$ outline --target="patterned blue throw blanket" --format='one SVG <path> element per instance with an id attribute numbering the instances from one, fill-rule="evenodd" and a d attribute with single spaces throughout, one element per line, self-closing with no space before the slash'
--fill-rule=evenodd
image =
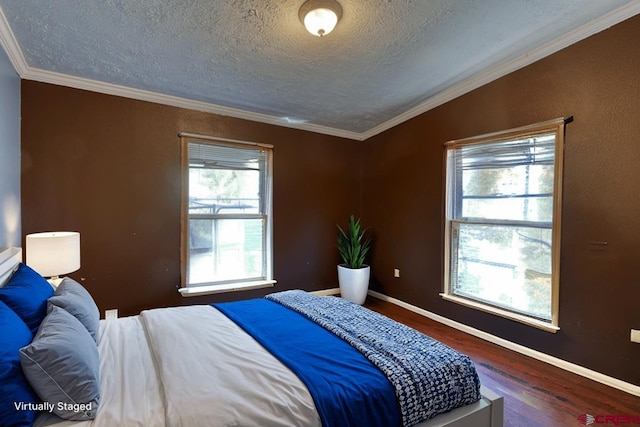
<path id="1" fill-rule="evenodd" d="M 480 382 L 472 361 L 466 356 L 435 340 L 393 320 L 358 305 L 336 297 L 320 297 L 298 290 L 270 294 L 265 297 L 300 313 L 332 332 L 356 348 L 386 375 L 394 388 L 405 426 L 413 425 L 455 408 L 478 401 L 480 397 Z"/>

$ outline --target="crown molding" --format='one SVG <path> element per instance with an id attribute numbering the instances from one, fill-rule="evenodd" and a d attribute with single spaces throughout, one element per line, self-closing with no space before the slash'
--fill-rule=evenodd
<path id="1" fill-rule="evenodd" d="M 283 118 L 215 104 L 144 90 L 33 68 L 29 66 L 3 12 L 0 7 L 0 44 L 4 49 L 16 71 L 22 79 L 31 80 L 139 100 L 178 107 L 306 131 L 360 141 L 364 141 L 389 129 L 495 80 L 532 63 L 640 13 L 640 0 L 632 0 L 626 4 L 560 37 L 502 64 L 492 67 L 484 72 L 464 80 L 430 98 L 413 108 L 381 124 L 363 132 L 356 132 L 310 123 L 300 123 L 290 122 Z"/>
<path id="2" fill-rule="evenodd" d="M 301 123 L 291 122 L 279 117 L 268 115 L 170 95 L 108 83 L 90 79 L 34 68 L 29 66 L 3 12 L 0 7 L 0 44 L 6 52 L 15 70 L 22 79 L 35 81 L 128 98 L 205 112 L 263 123 L 349 139 L 362 141 L 360 133 L 309 123 Z"/>
<path id="3" fill-rule="evenodd" d="M 2 9 L 0 7 L 0 44 L 4 49 L 9 59 L 19 76 L 22 77 L 28 67 L 25 59 L 6 18 Z"/>
<path id="4" fill-rule="evenodd" d="M 78 77 L 27 67 L 26 71 L 20 75 L 23 79 L 53 84 L 105 94 L 145 101 L 187 109 L 200 111 L 263 123 L 351 139 L 359 140 L 361 134 L 309 123 L 290 123 L 282 118 L 214 104 L 155 92 Z"/>
<path id="5" fill-rule="evenodd" d="M 586 38 L 634 16 L 640 13 L 640 0 L 634 0 L 558 38 L 548 42 L 505 63 L 492 67 L 484 72 L 473 76 L 439 93 L 413 108 L 361 134 L 362 140 L 370 138 L 430 110 L 508 74 L 522 68 L 561 50 Z"/>

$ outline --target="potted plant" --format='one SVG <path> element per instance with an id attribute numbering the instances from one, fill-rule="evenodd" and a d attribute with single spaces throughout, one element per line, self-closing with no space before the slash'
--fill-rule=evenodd
<path id="1" fill-rule="evenodd" d="M 352 214 L 348 221 L 348 226 L 346 231 L 339 225 L 337 225 L 339 231 L 337 247 L 343 262 L 342 264 L 338 265 L 338 278 L 341 297 L 358 304 L 363 304 L 366 298 L 368 289 L 370 274 L 370 266 L 364 263 L 366 256 L 370 249 L 371 241 L 369 238 L 365 238 L 366 229 L 362 229 L 360 225 L 360 219 L 356 220 Z"/>

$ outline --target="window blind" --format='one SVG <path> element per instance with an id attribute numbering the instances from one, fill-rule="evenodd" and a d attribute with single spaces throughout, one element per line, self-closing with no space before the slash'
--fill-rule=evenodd
<path id="1" fill-rule="evenodd" d="M 243 148 L 207 143 L 202 143 L 190 141 L 188 151 L 189 167 L 195 168 L 200 167 L 212 169 L 229 169 L 252 170 L 264 170 L 268 156 L 267 151 L 263 148 Z"/>
<path id="2" fill-rule="evenodd" d="M 474 144 L 461 146 L 455 149 L 456 164 L 464 170 L 491 169 L 498 167 L 503 168 L 525 165 L 553 165 L 555 156 L 555 134 L 547 134 L 530 138 Z"/>

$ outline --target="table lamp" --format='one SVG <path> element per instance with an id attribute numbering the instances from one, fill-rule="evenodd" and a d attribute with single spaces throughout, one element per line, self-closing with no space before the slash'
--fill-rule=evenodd
<path id="1" fill-rule="evenodd" d="M 49 281 L 55 288 L 59 285 L 62 279 L 58 276 L 76 271 L 80 268 L 80 234 L 77 232 L 45 232 L 26 235 L 26 264 L 44 277 L 50 277 Z"/>

